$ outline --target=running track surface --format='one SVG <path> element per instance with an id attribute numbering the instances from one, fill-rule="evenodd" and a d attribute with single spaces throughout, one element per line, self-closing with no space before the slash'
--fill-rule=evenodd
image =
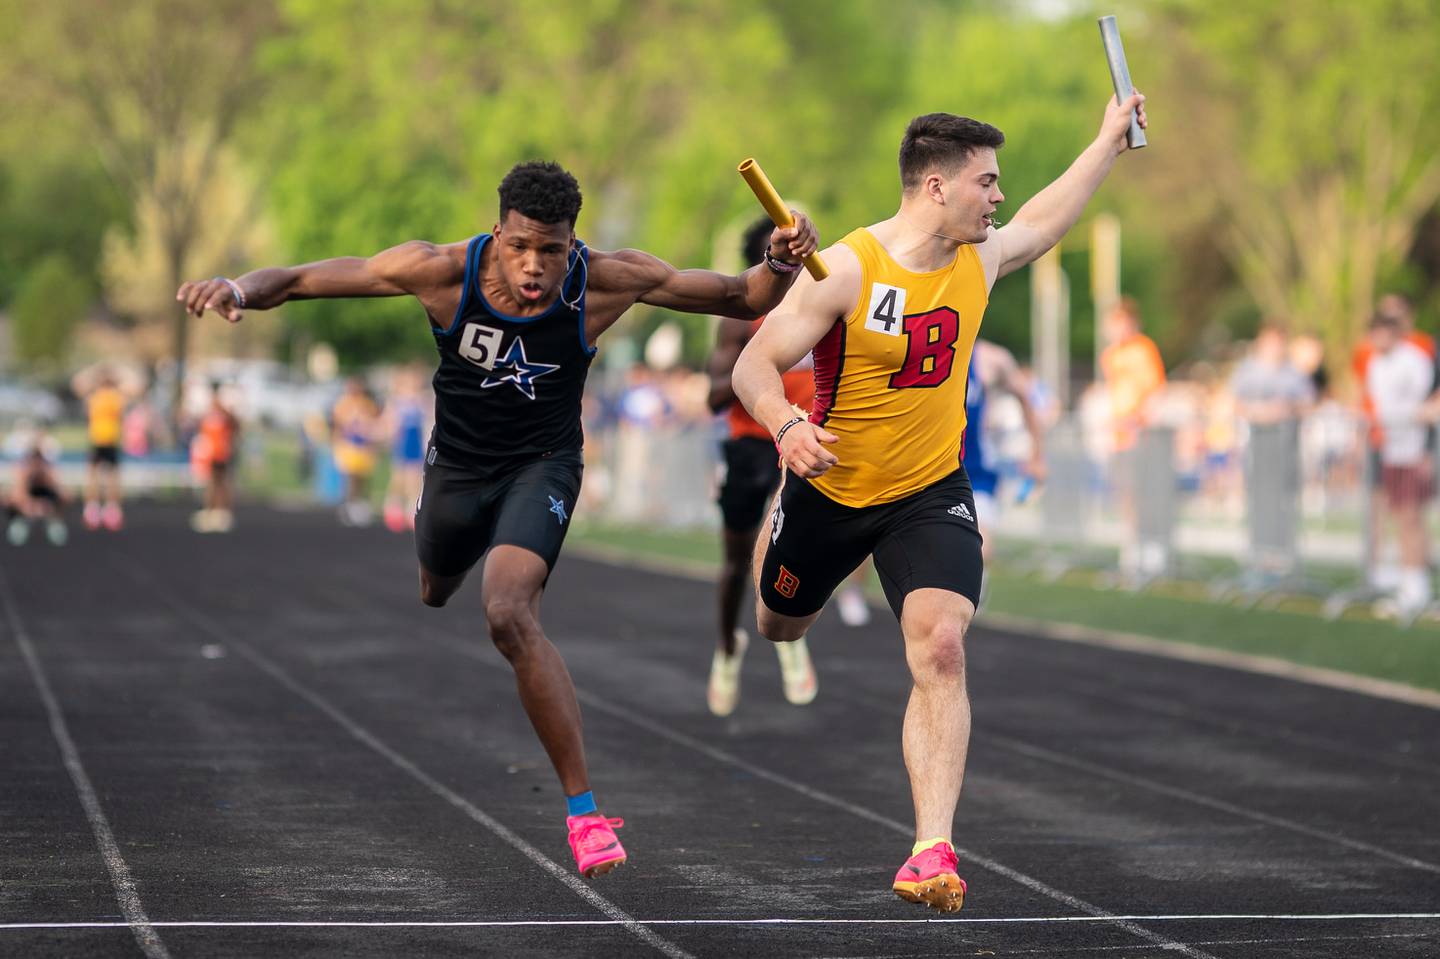
<path id="1" fill-rule="evenodd" d="M 908 682 L 895 623 L 879 608 L 870 627 L 846 629 L 828 611 L 811 635 L 822 693 L 805 709 L 783 703 L 775 659 L 761 641 L 751 646 L 737 715 L 718 721 L 702 705 L 713 632 L 710 584 L 565 555 L 552 579 L 542 614 L 580 689 L 595 793 L 608 815 L 624 816 L 628 866 L 589 883 L 572 875 L 559 788 L 517 702 L 509 669 L 487 642 L 476 581 L 445 611 L 419 605 L 410 542 L 379 530 L 340 529 L 329 514 L 247 510 L 231 536 L 195 536 L 177 509 L 137 508 L 122 535 L 78 534 L 61 550 L 38 542 L 0 555 L 0 957 L 754 956 L 1315 957 L 1436 956 L 1440 937 L 1440 712 L 1297 682 L 975 627 L 969 645 L 975 731 L 956 838 L 971 895 L 953 922 L 892 896 L 888 882 L 909 851 L 911 812 L 898 738 Z"/>

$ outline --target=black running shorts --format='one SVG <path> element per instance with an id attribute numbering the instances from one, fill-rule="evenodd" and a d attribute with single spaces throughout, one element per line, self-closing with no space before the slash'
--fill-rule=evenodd
<path id="1" fill-rule="evenodd" d="M 760 598 L 771 611 L 800 618 L 820 611 L 834 590 L 868 555 L 872 555 L 886 598 L 898 619 L 907 594 L 920 588 L 938 588 L 961 594 L 978 606 L 983 566 L 974 500 L 968 478 L 962 467 L 932 485 L 897 501 L 858 508 L 837 504 L 795 473 L 787 471 L 777 507 L 772 512 L 760 582 Z"/>
<path id="2" fill-rule="evenodd" d="M 423 568 L 438 576 L 453 576 L 468 571 L 492 545 L 516 545 L 540 555 L 552 570 L 561 549 L 580 490 L 583 463 L 579 450 L 559 452 L 526 462 L 492 476 L 457 465 L 448 465 L 432 448 L 427 455 L 415 523 L 417 555 Z"/>
<path id="3" fill-rule="evenodd" d="M 778 487 L 781 475 L 775 444 L 769 439 L 746 436 L 727 440 L 722 447 L 725 470 L 718 497 L 724 529 L 734 532 L 752 532 L 760 525 L 770 498 Z"/>

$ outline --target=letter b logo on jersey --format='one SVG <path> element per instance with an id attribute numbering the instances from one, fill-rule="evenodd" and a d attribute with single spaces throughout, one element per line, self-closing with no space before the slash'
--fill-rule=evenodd
<path id="1" fill-rule="evenodd" d="M 904 333 L 907 339 L 907 352 L 901 368 L 891 377 L 889 385 L 893 389 L 938 387 L 948 379 L 951 374 L 955 355 L 955 344 L 959 335 L 959 316 L 952 308 L 942 307 L 927 313 L 904 317 Z"/>

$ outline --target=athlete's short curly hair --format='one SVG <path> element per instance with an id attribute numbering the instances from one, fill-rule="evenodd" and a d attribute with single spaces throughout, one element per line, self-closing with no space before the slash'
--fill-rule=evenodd
<path id="1" fill-rule="evenodd" d="M 927 173 L 937 169 L 947 176 L 956 174 L 975 150 L 984 147 L 997 149 L 1005 143 L 1004 133 L 992 125 L 969 118 L 946 113 L 933 113 L 915 117 L 908 126 L 902 139 L 899 155 L 899 164 L 903 191 L 907 193 L 919 187 Z"/>
<path id="2" fill-rule="evenodd" d="M 511 209 L 528 218 L 547 224 L 567 223 L 574 226 L 582 205 L 582 194 L 574 177 L 557 163 L 545 161 L 534 161 L 518 164 L 509 171 L 499 185 L 500 217 L 502 223 Z"/>
<path id="3" fill-rule="evenodd" d="M 770 237 L 774 229 L 774 224 L 767 218 L 762 218 L 755 221 L 746 231 L 742 239 L 741 253 L 743 260 L 743 268 L 747 269 L 762 262 L 765 250 L 770 247 Z"/>

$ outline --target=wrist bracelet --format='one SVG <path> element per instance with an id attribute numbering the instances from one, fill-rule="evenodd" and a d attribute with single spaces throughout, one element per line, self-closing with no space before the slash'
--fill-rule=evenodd
<path id="1" fill-rule="evenodd" d="M 216 276 L 215 279 L 225 283 L 230 290 L 236 303 L 239 308 L 244 309 L 246 305 L 246 298 L 238 283 L 224 276 Z"/>
<path id="2" fill-rule="evenodd" d="M 797 416 L 788 421 L 780 428 L 775 437 L 775 443 L 778 449 L 786 432 L 796 425 L 806 421 L 804 417 Z"/>
<path id="3" fill-rule="evenodd" d="M 782 275 L 796 272 L 801 268 L 802 264 L 798 263 L 789 263 L 778 258 L 773 255 L 769 247 L 766 247 L 764 254 L 764 261 L 767 267 L 774 273 Z"/>

